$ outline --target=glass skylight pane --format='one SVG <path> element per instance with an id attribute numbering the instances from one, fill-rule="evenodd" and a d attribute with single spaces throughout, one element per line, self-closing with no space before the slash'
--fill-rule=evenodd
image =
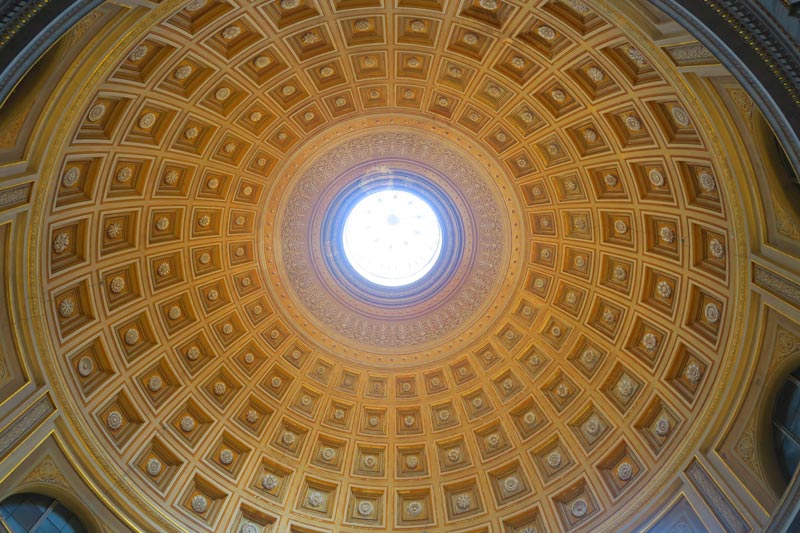
<path id="1" fill-rule="evenodd" d="M 343 231 L 343 245 L 346 258 L 356 272 L 371 282 L 388 287 L 397 287 L 410 284 L 424 277 L 435 264 L 441 251 L 442 233 L 439 219 L 429 204 L 418 196 L 403 190 L 385 189 L 370 194 L 358 201 L 347 216 Z"/>

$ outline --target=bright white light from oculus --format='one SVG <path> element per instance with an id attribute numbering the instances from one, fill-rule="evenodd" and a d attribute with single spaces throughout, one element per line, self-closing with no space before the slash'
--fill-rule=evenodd
<path id="1" fill-rule="evenodd" d="M 366 279 L 381 286 L 398 287 L 410 284 L 424 277 L 436 263 L 442 249 L 442 232 L 439 219 L 429 204 L 417 195 L 403 190 L 385 189 L 367 195 L 358 201 L 347 216 L 343 227 L 343 247 L 346 258 L 355 271 Z"/>

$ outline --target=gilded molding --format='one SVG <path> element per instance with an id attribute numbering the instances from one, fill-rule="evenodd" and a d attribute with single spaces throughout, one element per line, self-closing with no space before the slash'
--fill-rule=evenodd
<path id="1" fill-rule="evenodd" d="M 740 436 L 735 449 L 740 457 L 753 471 L 758 472 L 759 470 L 757 459 L 755 452 L 755 432 L 754 423 L 751 423 L 745 432 Z"/>
<path id="2" fill-rule="evenodd" d="M 45 395 L 37 401 L 0 433 L 0 457 L 4 457 L 30 434 L 51 414 L 56 410 L 49 395 Z"/>
<path id="3" fill-rule="evenodd" d="M 728 92 L 732 100 L 738 109 L 741 115 L 746 119 L 746 123 L 749 128 L 753 129 L 754 109 L 755 109 L 753 101 L 744 89 L 730 89 Z"/>
<path id="4" fill-rule="evenodd" d="M 773 196 L 773 204 L 779 233 L 793 240 L 800 241 L 800 227 L 782 204 L 780 200 L 777 197 Z"/>
<path id="5" fill-rule="evenodd" d="M 64 36 L 61 42 L 63 46 L 64 53 L 77 44 L 92 27 L 103 15 L 97 11 L 93 11 L 76 23 Z"/>
<path id="6" fill-rule="evenodd" d="M 70 484 L 60 472 L 58 468 L 53 462 L 50 457 L 46 457 L 43 461 L 38 464 L 23 480 L 23 484 L 33 482 L 41 482 L 58 485 L 65 488 L 70 489 Z"/>
<path id="7" fill-rule="evenodd" d="M 753 280 L 755 284 L 796 307 L 800 307 L 800 285 L 786 279 L 781 276 L 758 265 L 754 265 L 753 274 Z"/>
<path id="8" fill-rule="evenodd" d="M 773 353 L 773 358 L 782 358 L 797 353 L 800 349 L 800 337 L 788 331 L 779 326 L 775 346 Z"/>
<path id="9" fill-rule="evenodd" d="M 681 67 L 703 65 L 708 65 L 717 64 L 718 60 L 714 56 L 706 47 L 699 43 L 691 43 L 689 44 L 683 44 L 675 46 L 665 47 L 665 50 L 673 60 L 677 66 Z"/>
<path id="10" fill-rule="evenodd" d="M 0 211 L 8 210 L 17 207 L 26 203 L 29 201 L 31 189 L 31 183 L 29 182 L 1 190 L 0 191 Z"/>
<path id="11" fill-rule="evenodd" d="M 698 461 L 694 459 L 688 467 L 685 472 L 690 481 L 727 532 L 735 533 L 752 531 L 752 529 L 733 504 Z"/>

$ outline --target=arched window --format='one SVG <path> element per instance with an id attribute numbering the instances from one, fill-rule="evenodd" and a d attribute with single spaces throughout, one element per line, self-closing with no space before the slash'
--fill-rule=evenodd
<path id="1" fill-rule="evenodd" d="M 800 462 L 800 367 L 790 374 L 778 393 L 776 399 L 773 414 L 774 446 L 779 467 L 786 482 L 790 481 Z"/>
<path id="2" fill-rule="evenodd" d="M 55 499 L 44 495 L 31 493 L 14 494 L 0 503 L 0 519 L 5 527 L 12 533 L 79 533 L 88 531 L 77 516 Z"/>

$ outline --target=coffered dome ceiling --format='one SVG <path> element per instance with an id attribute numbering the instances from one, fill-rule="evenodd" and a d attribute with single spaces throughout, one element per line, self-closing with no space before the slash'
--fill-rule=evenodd
<path id="1" fill-rule="evenodd" d="M 730 169 L 714 140 L 712 126 L 665 56 L 607 2 L 380 0 L 229 2 L 194 0 L 187 4 L 165 3 L 154 20 L 131 29 L 71 114 L 71 121 L 33 227 L 38 236 L 38 281 L 54 375 L 72 404 L 72 421 L 83 430 L 86 452 L 152 522 L 169 529 L 265 531 L 292 523 L 295 531 L 385 529 L 482 531 L 488 523 L 504 531 L 613 530 L 678 474 L 683 447 L 699 439 L 730 377 L 726 370 L 740 337 L 739 205 L 728 189 Z M 408 290 L 376 290 L 342 267 L 336 243 L 338 201 L 381 177 L 406 175 L 412 189 L 434 191 L 449 220 L 442 268 Z"/>

